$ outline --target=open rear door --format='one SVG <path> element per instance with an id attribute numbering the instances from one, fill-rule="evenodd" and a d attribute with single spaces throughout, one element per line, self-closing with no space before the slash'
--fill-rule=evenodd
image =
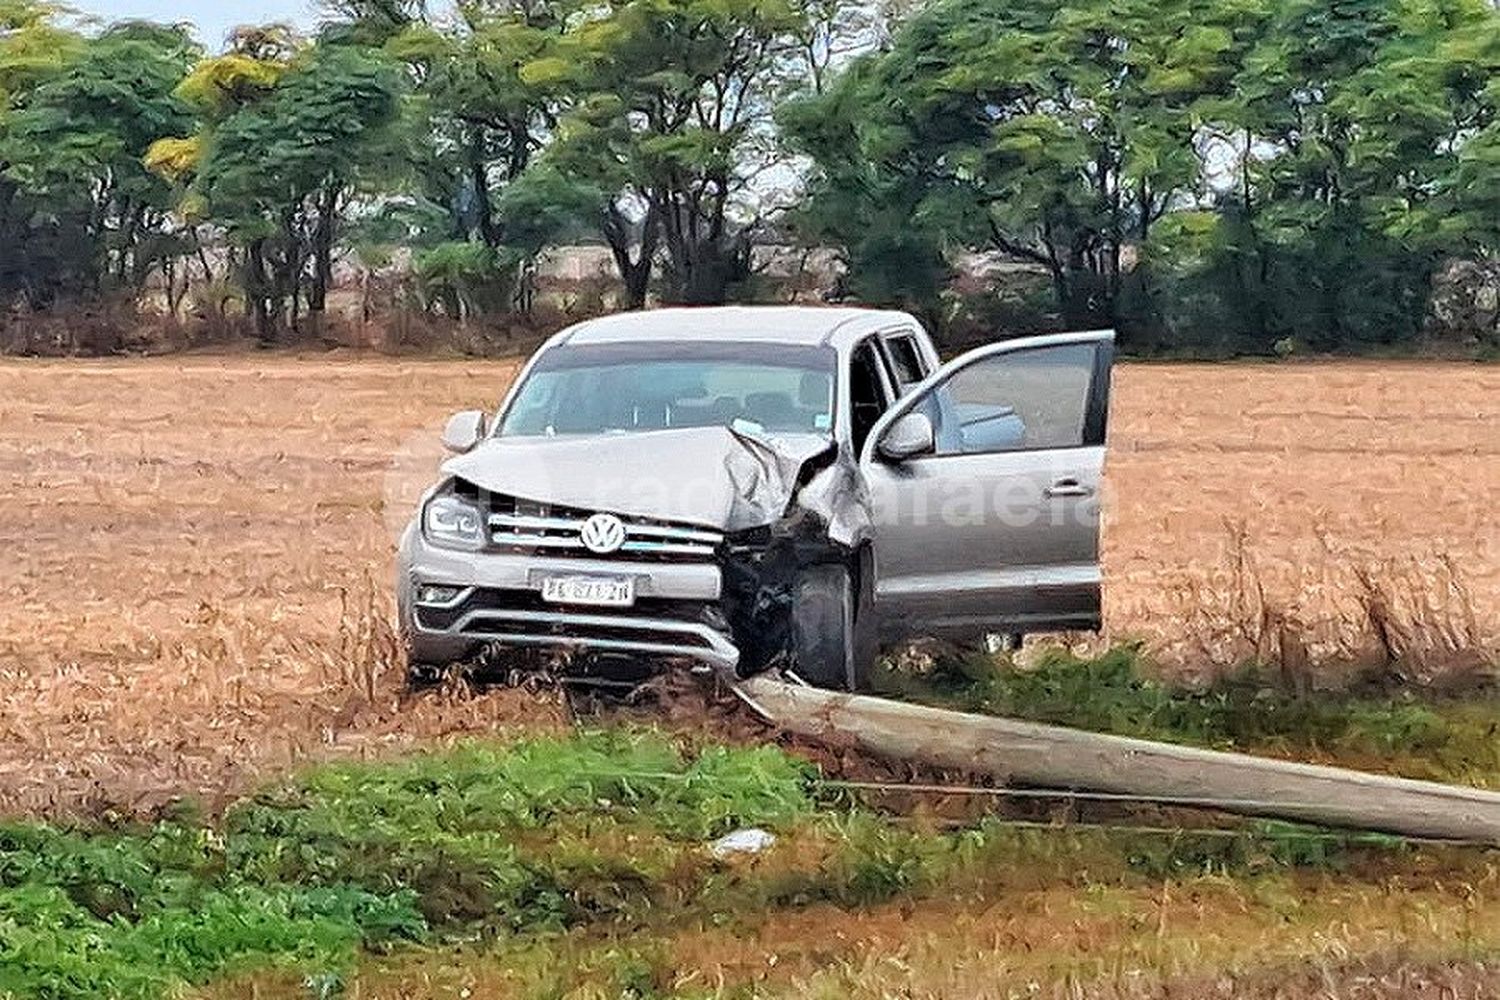
<path id="1" fill-rule="evenodd" d="M 1099 550 L 1100 497 L 1114 333 L 1108 330 L 1032 337 L 993 344 L 965 354 L 940 369 L 889 410 L 871 431 L 859 460 L 875 509 L 876 608 L 886 631 L 893 636 L 1099 628 L 1101 614 Z"/>

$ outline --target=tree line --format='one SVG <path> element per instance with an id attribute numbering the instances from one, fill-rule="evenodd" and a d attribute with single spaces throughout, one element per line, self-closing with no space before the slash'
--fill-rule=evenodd
<path id="1" fill-rule="evenodd" d="M 189 295 L 200 309 L 238 310 L 267 342 L 322 325 L 338 259 L 355 257 L 374 267 L 407 250 L 427 309 L 456 317 L 527 309 L 526 268 L 547 248 L 591 241 L 609 248 L 622 305 L 718 302 L 756 296 L 757 249 L 770 244 L 832 250 L 844 271 L 834 295 L 916 309 L 942 327 L 962 314 L 996 332 L 1111 323 L 1135 346 L 1262 350 L 1282 344 L 1324 349 L 1413 342 L 1432 321 L 1434 290 L 1457 261 L 1490 270 L 1500 248 L 1500 16 L 1487 0 L 939 0 L 913 6 L 858 0 L 469 0 L 436 17 L 418 0 L 331 0 L 317 30 L 306 37 L 283 25 L 245 26 L 210 53 L 183 26 L 134 21 L 93 28 L 43 1 L 0 0 L 0 306 L 41 310 L 159 288 L 173 313 Z M 956 278 L 977 261 L 1005 263 L 1013 277 L 967 288 Z"/>

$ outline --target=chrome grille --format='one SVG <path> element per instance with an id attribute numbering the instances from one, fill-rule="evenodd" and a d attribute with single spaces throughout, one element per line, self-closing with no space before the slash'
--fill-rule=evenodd
<path id="1" fill-rule="evenodd" d="M 489 520 L 491 544 L 502 548 L 538 550 L 551 554 L 601 557 L 586 548 L 580 537 L 583 524 L 589 514 L 571 512 L 567 514 L 519 513 L 496 512 L 491 514 Z M 701 528 L 626 517 L 620 517 L 626 528 L 626 540 L 615 553 L 641 557 L 691 558 L 710 559 L 723 540 L 723 534 Z"/>

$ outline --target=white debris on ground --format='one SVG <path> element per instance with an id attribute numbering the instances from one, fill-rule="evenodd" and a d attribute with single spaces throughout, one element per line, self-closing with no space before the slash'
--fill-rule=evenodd
<path id="1" fill-rule="evenodd" d="M 716 858 L 726 858 L 735 854 L 752 853 L 760 853 L 774 844 L 776 839 L 772 833 L 757 827 L 736 830 L 717 839 L 710 846 L 710 852 Z"/>

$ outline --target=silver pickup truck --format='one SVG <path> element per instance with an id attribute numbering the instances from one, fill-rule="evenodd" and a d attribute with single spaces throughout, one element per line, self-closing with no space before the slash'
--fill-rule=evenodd
<path id="1" fill-rule="evenodd" d="M 398 614 L 410 664 L 417 669 L 520 648 L 559 651 L 581 671 L 612 659 L 656 663 L 681 662 L 739 677 L 777 666 L 823 687 L 861 688 L 881 643 L 928 635 L 962 637 L 1100 626 L 1099 503 L 1113 343 L 1110 330 L 995 342 L 942 365 L 922 325 L 901 312 L 815 307 L 728 307 L 645 311 L 587 321 L 554 335 L 529 359 L 494 416 L 472 410 L 451 417 L 442 439 L 452 453 L 401 539 L 397 576 Z"/>

